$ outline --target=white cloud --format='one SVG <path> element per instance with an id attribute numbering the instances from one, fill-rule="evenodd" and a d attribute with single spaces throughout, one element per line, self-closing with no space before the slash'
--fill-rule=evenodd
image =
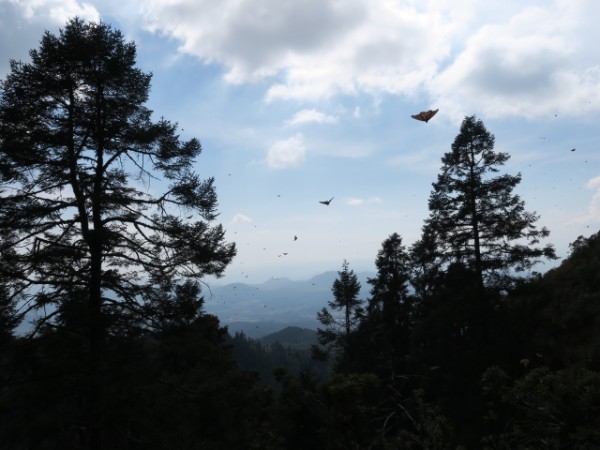
<path id="1" fill-rule="evenodd" d="M 368 3 L 361 0 L 291 0 L 284 2 L 272 0 L 242 0 L 224 3 L 211 0 L 181 0 L 175 3 L 162 0 L 151 0 L 146 3 L 145 16 L 149 30 L 176 38 L 181 42 L 180 51 L 194 55 L 209 63 L 217 63 L 227 68 L 226 79 L 231 82 L 240 83 L 277 75 L 280 81 L 268 90 L 267 99 L 319 99 L 339 92 L 352 93 L 359 91 L 408 92 L 433 75 L 438 62 L 449 52 L 449 46 L 445 37 L 447 27 L 435 10 L 427 10 L 412 1 L 391 2 L 387 0 L 374 0 Z"/>
<path id="2" fill-rule="evenodd" d="M 364 200 L 360 198 L 351 198 L 353 197 L 346 199 L 346 203 L 349 205 L 357 206 L 358 205 L 362 205 L 364 202 Z"/>
<path id="3" fill-rule="evenodd" d="M 315 109 L 304 109 L 297 112 L 292 119 L 287 122 L 290 125 L 298 125 L 306 123 L 332 124 L 338 122 L 338 117 L 325 114 Z"/>
<path id="4" fill-rule="evenodd" d="M 30 49 L 39 47 L 39 43 L 44 31 L 48 30 L 54 33 L 58 33 L 58 29 L 64 26 L 70 18 L 77 16 L 83 19 L 96 21 L 100 21 L 100 13 L 89 3 L 79 2 L 75 0 L 0 0 L 0 78 L 3 78 L 9 72 L 9 59 L 29 61 L 28 53 Z"/>
<path id="5" fill-rule="evenodd" d="M 595 191 L 588 204 L 584 213 L 573 218 L 568 223 L 581 224 L 600 224 L 600 175 L 591 179 L 586 183 L 586 187 Z"/>
<path id="6" fill-rule="evenodd" d="M 365 5 L 361 0 L 350 0 L 346 2 L 315 0 L 276 1 L 270 0 L 242 0 L 234 2 L 224 2 L 212 0 L 181 0 L 177 2 L 161 0 L 146 1 L 145 16 L 150 30 L 173 36 L 182 42 L 181 51 L 197 56 L 206 61 L 222 64 L 228 68 L 227 80 L 239 83 L 272 75 L 293 64 L 293 60 L 300 55 L 312 53 L 331 44 L 362 19 Z"/>
<path id="7" fill-rule="evenodd" d="M 88 20 L 99 21 L 99 14 L 95 7 L 89 3 L 84 2 L 82 3 L 75 0 L 23 0 L 15 1 L 14 0 L 7 2 L 13 5 L 21 13 L 23 18 L 29 21 L 42 19 L 43 20 L 51 19 L 52 23 L 63 25 L 70 19 L 76 16 Z"/>
<path id="8" fill-rule="evenodd" d="M 596 191 L 593 195 L 591 200 L 588 205 L 586 213 L 584 219 L 586 223 L 600 223 L 600 175 L 588 181 L 587 186 L 590 189 L 595 189 Z"/>
<path id="9" fill-rule="evenodd" d="M 275 169 L 281 169 L 298 166 L 304 161 L 306 150 L 303 140 L 302 134 L 298 134 L 285 140 L 276 141 L 268 150 L 267 155 L 267 163 L 270 168 Z"/>
<path id="10" fill-rule="evenodd" d="M 236 213 L 238 214 L 235 214 L 232 220 L 232 224 L 241 223 L 251 223 L 252 221 L 253 220 L 249 217 L 241 213 Z"/>
<path id="11" fill-rule="evenodd" d="M 586 185 L 589 188 L 600 188 L 600 176 L 590 179 Z"/>
<path id="12" fill-rule="evenodd" d="M 490 117 L 513 116 L 529 117 L 550 116 L 556 113 L 579 115 L 598 107 L 600 96 L 600 65 L 597 57 L 589 59 L 585 57 L 591 48 L 589 37 L 595 35 L 597 40 L 600 35 L 584 16 L 591 14 L 600 14 L 599 4 L 586 0 L 567 2 L 558 0 L 545 7 L 525 7 L 504 22 L 479 25 L 466 41 L 463 49 L 447 68 L 434 78 L 429 85 L 432 95 L 438 98 L 440 107 L 457 118 L 462 118 L 468 111 L 478 111 Z"/>
<path id="13" fill-rule="evenodd" d="M 370 197 L 366 199 L 360 198 L 350 197 L 346 199 L 345 198 L 345 203 L 352 206 L 359 206 L 367 204 L 375 204 L 382 203 L 382 199 L 379 197 L 373 196 L 375 197 Z"/>
<path id="14" fill-rule="evenodd" d="M 149 30 L 174 38 L 181 42 L 180 51 L 225 67 L 225 79 L 235 84 L 267 79 L 266 101 L 285 100 L 318 101 L 339 94 L 369 93 L 375 96 L 386 93 L 416 98 L 426 97 L 453 117 L 460 119 L 473 111 L 490 116 L 534 116 L 554 114 L 557 109 L 563 114 L 583 115 L 593 108 L 600 108 L 600 64 L 597 57 L 596 43 L 600 38 L 600 31 L 594 22 L 600 14 L 600 3 L 595 0 L 575 0 L 486 2 L 482 0 L 434 0 L 427 2 L 411 0 L 348 0 L 344 2 L 337 0 L 239 0 L 235 2 L 221 2 L 214 0 L 147 0 L 144 9 L 144 17 Z"/>
<path id="15" fill-rule="evenodd" d="M 382 92 L 396 94 L 413 95 L 422 83 L 434 75 L 438 64 L 448 53 L 449 45 L 443 38 L 444 26 L 436 26 L 436 14 L 431 11 L 419 11 L 409 2 L 392 2 L 381 0 L 371 2 L 362 22 L 356 24 L 354 28 L 339 38 L 333 45 L 310 54 L 298 54 L 290 65 L 282 71 L 283 77 L 281 82 L 272 86 L 266 94 L 266 100 L 289 99 L 319 100 L 339 93 L 348 94 L 363 92 L 376 95 Z"/>
<path id="16" fill-rule="evenodd" d="M 116 0 L 89 2 L 73 0 L 0 0 L 0 76 L 6 72 L 8 58 L 27 58 L 27 50 L 36 46 L 44 29 L 62 25 L 73 15 L 97 21 L 100 16 L 93 3 L 103 7 L 103 13 L 133 27 L 141 21 L 145 29 L 180 42 L 179 51 L 223 68 L 226 81 L 233 83 L 263 82 L 265 100 L 321 101 L 339 94 L 352 95 L 365 93 L 380 98 L 382 94 L 400 95 L 434 104 L 457 121 L 472 113 L 487 117 L 516 116 L 523 117 L 550 116 L 558 111 L 563 115 L 583 116 L 600 108 L 600 64 L 596 48 L 600 35 L 596 22 L 600 12 L 598 0 L 508 0 L 501 2 L 487 2 L 483 0 L 370 0 L 237 0 L 231 3 L 212 0 L 145 0 L 140 7 L 117 8 Z M 330 123 L 331 115 L 293 117 L 293 123 L 307 122 Z"/>

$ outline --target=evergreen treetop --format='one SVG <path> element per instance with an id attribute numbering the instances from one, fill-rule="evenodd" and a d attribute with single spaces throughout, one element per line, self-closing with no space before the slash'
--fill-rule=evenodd
<path id="1" fill-rule="evenodd" d="M 553 245 L 540 246 L 540 240 L 548 236 L 549 232 L 545 227 L 539 228 L 535 225 L 539 217 L 536 213 L 526 211 L 524 201 L 512 191 L 521 182 L 521 175 L 496 174 L 509 158 L 508 154 L 494 151 L 495 138 L 475 116 L 465 118 L 449 152 L 443 156 L 441 170 L 429 199 L 430 214 L 424 226 L 424 235 L 435 241 L 435 256 L 441 263 L 464 262 L 478 274 L 481 286 L 508 287 L 515 271 L 522 271 L 528 269 L 543 257 L 556 258 Z"/>

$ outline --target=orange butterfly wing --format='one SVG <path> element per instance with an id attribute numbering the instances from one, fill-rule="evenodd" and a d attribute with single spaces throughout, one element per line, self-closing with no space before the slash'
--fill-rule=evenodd
<path id="1" fill-rule="evenodd" d="M 437 110 L 433 110 L 423 111 L 416 115 L 411 115 L 412 118 L 418 120 L 423 121 L 427 123 L 432 117 L 436 115 L 439 110 L 440 109 L 435 109 Z"/>

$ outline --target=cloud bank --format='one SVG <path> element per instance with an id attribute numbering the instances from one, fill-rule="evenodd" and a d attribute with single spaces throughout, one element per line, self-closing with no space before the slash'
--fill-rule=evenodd
<path id="1" fill-rule="evenodd" d="M 403 95 L 409 97 L 426 97 L 460 119 L 466 111 L 482 111 L 491 116 L 518 116 L 533 117 L 554 114 L 557 109 L 564 114 L 582 115 L 600 108 L 600 66 L 595 49 L 600 33 L 593 19 L 600 16 L 600 4 L 594 0 L 557 0 L 545 2 L 506 1 L 500 4 L 474 0 L 439 0 L 431 2 L 375 0 L 291 0 L 284 2 L 273 0 L 242 0 L 224 3 L 211 0 L 149 0 L 144 3 L 144 19 L 148 30 L 180 41 L 180 51 L 225 68 L 225 79 L 232 83 L 248 83 L 266 79 L 265 101 L 294 100 L 317 102 L 337 94 L 352 95 L 358 93 Z"/>

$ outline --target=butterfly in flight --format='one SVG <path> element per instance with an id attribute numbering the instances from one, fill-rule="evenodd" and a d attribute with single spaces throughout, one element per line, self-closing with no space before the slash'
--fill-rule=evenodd
<path id="1" fill-rule="evenodd" d="M 333 199 L 334 197 L 331 198 L 331 199 L 323 201 L 319 201 L 319 203 L 326 205 L 329 205 Z"/>
<path id="2" fill-rule="evenodd" d="M 436 115 L 439 110 L 440 109 L 435 109 L 437 110 L 433 110 L 423 111 L 418 114 L 414 115 L 411 115 L 412 118 L 421 121 L 427 122 Z"/>

